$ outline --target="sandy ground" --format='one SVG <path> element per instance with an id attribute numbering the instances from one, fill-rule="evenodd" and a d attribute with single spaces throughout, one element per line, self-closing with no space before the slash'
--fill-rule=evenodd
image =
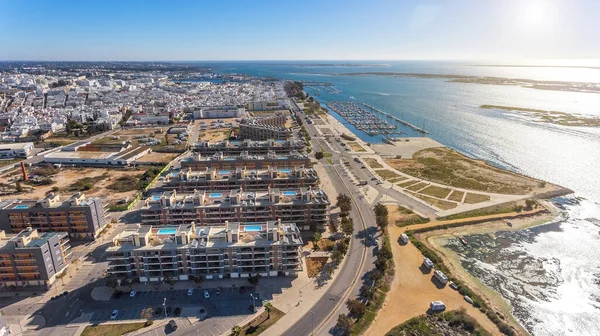
<path id="1" fill-rule="evenodd" d="M 388 144 L 373 144 L 372 147 L 379 155 L 386 156 L 395 157 L 399 154 L 402 158 L 411 159 L 413 156 L 413 154 L 420 150 L 430 148 L 444 147 L 445 146 L 436 141 L 430 138 L 424 137 L 419 137 L 417 138 L 402 138 L 402 141 L 394 142 L 394 145 Z"/>
<path id="2" fill-rule="evenodd" d="M 171 161 L 179 155 L 181 154 L 177 153 L 166 153 L 152 152 L 136 160 L 138 162 L 154 162 L 167 163 Z"/>
<path id="3" fill-rule="evenodd" d="M 440 289 L 432 280 L 433 272 L 424 274 L 420 268 L 423 258 L 419 250 L 410 243 L 403 245 L 398 244 L 399 237 L 405 228 L 399 228 L 395 226 L 390 226 L 389 231 L 396 273 L 391 286 L 391 291 L 387 294 L 386 301 L 371 326 L 364 335 L 378 336 L 386 333 L 392 328 L 409 319 L 426 313 L 431 301 L 442 300 L 446 305 L 448 310 L 453 310 L 464 307 L 467 313 L 475 319 L 487 330 L 494 334 L 500 334 L 497 328 L 485 315 L 468 303 L 464 299 L 459 293 L 447 286 Z"/>
<path id="4" fill-rule="evenodd" d="M 199 140 L 205 140 L 212 142 L 216 142 L 221 141 L 226 139 L 230 132 L 230 129 L 226 128 L 219 128 L 221 129 L 216 129 L 200 130 L 200 135 Z"/>
<path id="5" fill-rule="evenodd" d="M 143 174 L 146 169 L 140 169 L 118 170 L 103 168 L 62 168 L 60 172 L 51 178 L 56 183 L 46 186 L 37 186 L 33 187 L 23 183 L 22 185 L 26 192 L 6 197 L 7 198 L 30 199 L 36 200 L 41 199 L 54 187 L 59 187 L 59 194 L 64 199 L 69 197 L 74 193 L 66 190 L 71 184 L 84 177 L 97 177 L 109 172 L 109 177 L 96 183 L 92 189 L 84 192 L 86 196 L 106 197 L 109 201 L 118 200 L 134 195 L 136 191 L 121 193 L 117 193 L 105 187 L 111 184 L 120 177 L 128 175 L 135 176 Z M 6 183 L 6 175 L 0 178 L 2 183 Z"/>
<path id="6" fill-rule="evenodd" d="M 499 330 L 486 316 L 466 302 L 460 294 L 447 286 L 439 290 L 431 280 L 432 273 L 424 274 L 419 267 L 423 260 L 422 254 L 410 243 L 401 246 L 398 242 L 399 237 L 404 231 L 473 220 L 472 218 L 446 221 L 437 221 L 400 228 L 393 225 L 388 226 L 396 270 L 396 274 L 385 304 L 372 325 L 365 335 L 383 335 L 392 328 L 411 318 L 425 313 L 429 301 L 440 300 L 446 304 L 449 310 L 465 307 L 468 314 L 474 318 L 487 330 L 495 334 L 499 334 Z M 497 293 L 484 286 L 462 268 L 455 253 L 453 259 L 446 250 L 431 243 L 432 239 L 442 236 L 450 236 L 512 229 L 517 230 L 530 226 L 545 223 L 554 217 L 556 213 L 538 215 L 533 217 L 510 219 L 513 224 L 512 228 L 508 227 L 505 220 L 493 220 L 509 216 L 519 216 L 538 212 L 542 209 L 527 212 L 484 216 L 476 219 L 490 219 L 486 223 L 424 233 L 418 237 L 428 245 L 438 251 L 447 263 L 453 274 L 469 284 L 471 288 L 486 298 L 489 303 L 506 316 L 511 316 L 509 306 Z M 389 220 L 394 223 L 398 214 L 394 210 Z M 526 334 L 517 322 L 511 317 L 512 324 Z M 397 302 L 402 304 L 392 304 Z"/>

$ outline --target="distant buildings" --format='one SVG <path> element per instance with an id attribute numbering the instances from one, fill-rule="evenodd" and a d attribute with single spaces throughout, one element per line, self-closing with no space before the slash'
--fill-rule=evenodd
<path id="1" fill-rule="evenodd" d="M 226 221 L 233 222 L 264 222 L 278 219 L 287 223 L 298 223 L 302 229 L 308 230 L 312 224 L 317 225 L 322 225 L 326 224 L 327 211 L 330 204 L 326 194 L 322 190 L 309 188 L 305 189 L 286 190 L 272 189 L 254 192 L 241 189 L 231 190 L 227 192 L 214 192 L 200 191 L 179 194 L 175 191 L 166 192 L 153 195 L 145 200 L 145 205 L 142 209 L 142 224 L 149 225 L 175 225 L 195 223 L 199 225 L 220 225 Z"/>
<path id="2" fill-rule="evenodd" d="M 178 226 L 163 227 L 141 226 L 134 230 L 125 230 L 113 239 L 114 246 L 108 248 L 109 274 L 126 278 L 137 278 L 141 282 L 159 282 L 167 278 L 175 280 L 189 280 L 192 276 L 205 279 L 244 278 L 257 274 L 264 276 L 291 275 L 302 269 L 300 248 L 303 244 L 296 224 L 284 224 L 279 221 L 244 223 L 232 223 L 225 221 L 223 226 L 197 227 L 192 223 Z"/>
<path id="3" fill-rule="evenodd" d="M 65 201 L 61 201 L 58 195 L 50 194 L 41 200 L 5 200 L 0 202 L 0 230 L 14 233 L 31 227 L 42 232 L 67 232 L 71 238 L 88 239 L 95 239 L 108 223 L 105 220 L 105 210 L 100 198 L 93 197 L 86 199 L 84 194 L 76 193 Z"/>
<path id="4" fill-rule="evenodd" d="M 192 113 L 194 119 L 200 119 L 217 118 L 221 119 L 226 118 L 238 118 L 244 115 L 246 109 L 242 106 L 217 106 L 213 107 L 195 107 Z"/>
<path id="5" fill-rule="evenodd" d="M 39 233 L 36 229 L 27 228 L 11 238 L 6 237 L 4 231 L 0 231 L 0 287 L 42 287 L 49 288 L 65 270 L 72 259 L 68 234 L 55 232 Z"/>
<path id="6" fill-rule="evenodd" d="M 163 188 L 169 190 L 176 190 L 179 192 L 192 192 L 196 190 L 208 190 L 212 191 L 225 190 L 229 190 L 237 188 L 242 188 L 249 191 L 266 190 L 270 188 L 289 189 L 293 189 L 313 187 L 317 187 L 319 179 L 314 169 L 301 167 L 283 168 L 272 168 L 270 167 L 266 169 L 254 170 L 243 168 L 237 168 L 233 170 L 229 170 L 207 169 L 199 171 L 194 171 L 190 168 L 182 170 L 174 171 L 167 175 Z"/>
<path id="7" fill-rule="evenodd" d="M 303 166 L 309 168 L 312 164 L 308 155 L 293 151 L 286 154 L 278 154 L 273 152 L 269 152 L 264 155 L 252 155 L 245 151 L 237 156 L 227 156 L 222 153 L 217 153 L 211 156 L 204 157 L 200 155 L 193 157 L 189 157 L 181 161 L 181 169 L 191 168 L 193 170 L 202 170 L 207 168 L 214 169 L 224 170 L 240 168 L 255 169 L 266 169 L 269 167 L 279 167 L 286 168 Z"/>
<path id="8" fill-rule="evenodd" d="M 25 143 L 18 143 L 4 144 L 0 144 L 0 159 L 21 158 L 26 158 L 31 156 L 34 146 L 33 142 L 29 142 Z"/>

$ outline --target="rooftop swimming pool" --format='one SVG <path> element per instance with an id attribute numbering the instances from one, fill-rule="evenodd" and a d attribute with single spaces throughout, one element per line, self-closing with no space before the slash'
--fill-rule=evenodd
<path id="1" fill-rule="evenodd" d="M 229 171 L 227 170 L 220 170 L 219 173 L 219 175 L 224 175 L 229 174 Z"/>
<path id="2" fill-rule="evenodd" d="M 176 233 L 177 229 L 175 228 L 162 228 L 157 231 L 157 234 L 162 235 L 172 235 Z"/>
<path id="3" fill-rule="evenodd" d="M 247 232 L 257 232 L 262 230 L 262 226 L 260 225 L 248 225 L 244 226 L 244 231 Z"/>
<path id="4" fill-rule="evenodd" d="M 152 196 L 151 200 L 153 201 L 157 201 L 160 200 L 161 196 L 159 195 L 156 195 Z"/>
<path id="5" fill-rule="evenodd" d="M 281 193 L 285 196 L 293 196 L 297 195 L 297 192 L 295 191 L 284 191 Z"/>
<path id="6" fill-rule="evenodd" d="M 291 173 L 291 169 L 280 169 L 279 172 L 284 173 Z"/>
<path id="7" fill-rule="evenodd" d="M 225 158 L 222 160 L 227 161 L 232 161 L 236 159 L 234 158 Z"/>
<path id="8" fill-rule="evenodd" d="M 209 198 L 218 198 L 222 197 L 223 194 L 221 193 L 210 193 L 209 196 Z"/>
<path id="9" fill-rule="evenodd" d="M 17 205 L 13 208 L 16 209 L 27 209 L 31 206 L 27 205 Z"/>
<path id="10" fill-rule="evenodd" d="M 287 157 L 283 156 L 276 158 L 279 159 L 283 160 L 288 159 Z"/>

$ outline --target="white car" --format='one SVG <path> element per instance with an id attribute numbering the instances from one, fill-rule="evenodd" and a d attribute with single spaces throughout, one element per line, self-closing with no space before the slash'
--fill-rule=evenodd
<path id="1" fill-rule="evenodd" d="M 113 310 L 113 311 L 110 318 L 111 320 L 115 320 L 117 318 L 119 311 L 117 310 Z"/>
<path id="2" fill-rule="evenodd" d="M 137 292 L 136 290 L 131 290 L 129 295 L 131 298 L 135 297 L 135 296 Z"/>
<path id="3" fill-rule="evenodd" d="M 210 295 L 208 290 L 205 290 L 204 293 L 204 298 L 208 299 L 209 297 L 210 299 Z"/>
<path id="4" fill-rule="evenodd" d="M 188 288 L 187 294 L 188 296 L 192 296 L 193 294 L 193 290 L 191 287 L 189 290 Z"/>

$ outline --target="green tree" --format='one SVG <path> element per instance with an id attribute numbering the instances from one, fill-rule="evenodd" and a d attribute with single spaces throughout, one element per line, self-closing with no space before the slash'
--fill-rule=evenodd
<path id="1" fill-rule="evenodd" d="M 241 326 L 236 325 L 232 327 L 231 332 L 232 336 L 240 336 L 243 330 Z"/>
<path id="2" fill-rule="evenodd" d="M 336 264 L 340 264 L 340 263 L 343 258 L 344 254 L 339 250 L 335 250 L 332 254 L 331 257 L 334 263 Z"/>
<path id="3" fill-rule="evenodd" d="M 351 315 L 356 316 L 354 317 L 360 318 L 364 313 L 366 309 L 366 308 L 365 304 L 364 304 L 358 300 L 354 299 L 350 299 L 346 301 L 346 305 Z"/>
<path id="4" fill-rule="evenodd" d="M 260 274 L 256 274 L 255 276 L 249 276 L 248 278 L 248 282 L 254 286 L 258 285 L 260 277 Z"/>
<path id="5" fill-rule="evenodd" d="M 22 192 L 23 190 L 23 188 L 20 182 L 21 181 L 17 181 L 15 185 L 15 187 L 17 191 L 18 192 Z"/>
<path id="6" fill-rule="evenodd" d="M 151 321 L 153 310 L 152 308 L 146 308 L 141 311 L 140 316 L 142 319 L 146 319 L 146 326 L 151 325 Z"/>
<path id="7" fill-rule="evenodd" d="M 315 158 L 318 160 L 322 159 L 324 156 L 323 152 L 321 151 L 317 151 L 319 152 L 315 152 Z"/>
<path id="8" fill-rule="evenodd" d="M 270 312 L 272 311 L 273 307 L 273 305 L 269 302 L 267 302 L 264 306 L 265 309 L 267 313 L 268 314 L 267 319 L 270 319 Z"/>
<path id="9" fill-rule="evenodd" d="M 317 231 L 317 232 L 314 233 L 313 242 L 314 247 L 317 249 L 319 248 L 318 246 L 318 242 L 320 241 L 322 237 L 321 233 Z"/>
<path id="10" fill-rule="evenodd" d="M 342 335 L 347 336 L 351 334 L 351 331 L 353 323 L 351 319 L 347 316 L 343 314 L 339 314 L 341 315 L 338 315 L 337 323 L 337 327 L 340 331 Z"/>
<path id="11" fill-rule="evenodd" d="M 341 230 L 345 235 L 349 236 L 353 235 L 354 231 L 354 227 L 352 219 L 348 217 L 342 217 L 341 222 Z"/>

